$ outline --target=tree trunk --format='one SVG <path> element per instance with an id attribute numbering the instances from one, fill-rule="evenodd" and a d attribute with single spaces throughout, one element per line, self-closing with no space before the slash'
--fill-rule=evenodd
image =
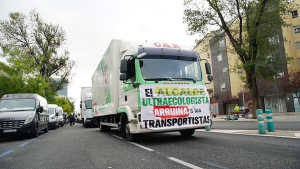
<path id="1" fill-rule="evenodd" d="M 254 75 L 255 73 L 255 66 L 251 66 L 253 67 L 248 71 L 250 72 L 246 72 L 247 74 L 247 79 L 249 86 L 250 91 L 252 98 L 252 119 L 256 119 L 257 118 L 256 114 L 256 110 L 257 110 L 259 106 L 258 101 L 260 100 L 258 100 L 259 98 L 257 84 L 256 76 Z"/>

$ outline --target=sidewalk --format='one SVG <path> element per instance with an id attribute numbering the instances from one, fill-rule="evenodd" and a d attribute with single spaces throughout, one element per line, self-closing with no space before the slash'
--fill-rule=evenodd
<path id="1" fill-rule="evenodd" d="M 258 130 L 227 130 L 213 129 L 213 128 L 209 131 L 206 132 L 228 133 L 233 134 L 258 135 L 259 136 L 267 136 L 282 137 L 295 138 L 299 138 L 300 140 L 300 131 L 279 130 L 277 130 L 273 131 L 275 132 L 270 132 L 267 130 L 266 129 L 266 134 L 259 134 Z M 272 113 L 273 119 L 274 122 L 283 121 L 299 121 L 300 124 L 300 112 L 282 112 L 280 113 Z M 252 119 L 252 114 L 250 114 L 248 118 L 243 118 L 240 114 L 240 118 L 237 119 L 239 120 L 224 120 L 226 119 L 226 115 L 220 115 L 215 118 L 212 118 L 212 121 L 215 122 L 219 121 L 226 122 L 243 122 L 247 121 L 252 122 L 257 122 L 257 120 L 256 119 Z M 264 112 L 263 116 L 264 114 L 265 123 L 266 121 L 266 115 Z"/>
<path id="2" fill-rule="evenodd" d="M 275 130 L 274 132 L 270 132 L 267 130 L 266 129 L 266 134 L 259 134 L 258 130 L 226 130 L 214 129 L 210 129 L 210 131 L 206 131 L 205 129 L 200 129 L 196 131 L 200 131 L 211 132 L 219 133 L 236 134 L 250 135 L 263 136 L 280 137 L 291 138 L 295 138 L 300 139 L 300 131 L 296 131 L 280 130 Z"/>
<path id="3" fill-rule="evenodd" d="M 281 112 L 279 113 L 272 113 L 273 119 L 273 121 L 299 121 L 300 123 L 300 112 Z M 256 119 L 252 119 L 252 114 L 250 114 L 248 118 L 244 118 L 239 115 L 240 119 L 239 117 L 238 120 L 229 120 L 234 122 L 243 121 L 250 121 L 254 122 L 258 121 Z M 226 120 L 225 120 L 227 116 L 225 115 L 220 115 L 215 118 L 212 118 L 213 121 L 228 121 Z M 266 121 L 266 115 L 264 112 L 263 116 L 264 115 Z M 230 114 L 229 116 L 231 116 Z"/>

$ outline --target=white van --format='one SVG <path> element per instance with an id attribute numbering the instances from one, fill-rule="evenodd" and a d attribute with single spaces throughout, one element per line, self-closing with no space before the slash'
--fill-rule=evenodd
<path id="1" fill-rule="evenodd" d="M 63 115 L 64 115 L 63 108 L 59 106 L 58 109 L 58 116 L 59 124 L 60 126 L 64 126 L 64 122 Z"/>
<path id="2" fill-rule="evenodd" d="M 49 122 L 49 127 L 54 129 L 59 128 L 58 112 L 59 112 L 58 109 L 58 105 L 54 104 L 48 104 L 48 108 Z"/>

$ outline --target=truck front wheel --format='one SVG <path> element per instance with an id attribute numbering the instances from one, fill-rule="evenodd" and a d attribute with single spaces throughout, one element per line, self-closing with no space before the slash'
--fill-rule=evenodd
<path id="1" fill-rule="evenodd" d="M 126 122 L 125 127 L 126 137 L 128 141 L 132 142 L 136 140 L 137 140 L 138 135 L 137 134 L 133 134 L 130 132 L 130 128 L 129 123 L 127 118 L 126 117 Z"/>
<path id="2" fill-rule="evenodd" d="M 185 129 L 187 130 L 183 130 L 179 131 L 182 136 L 187 137 L 192 136 L 194 134 L 195 130 L 196 129 Z"/>

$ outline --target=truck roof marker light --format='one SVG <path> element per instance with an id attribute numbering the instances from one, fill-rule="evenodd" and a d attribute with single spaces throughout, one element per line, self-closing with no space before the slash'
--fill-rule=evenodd
<path id="1" fill-rule="evenodd" d="M 139 60 L 140 59 L 146 56 L 148 54 L 146 53 L 142 53 L 136 56 Z"/>

